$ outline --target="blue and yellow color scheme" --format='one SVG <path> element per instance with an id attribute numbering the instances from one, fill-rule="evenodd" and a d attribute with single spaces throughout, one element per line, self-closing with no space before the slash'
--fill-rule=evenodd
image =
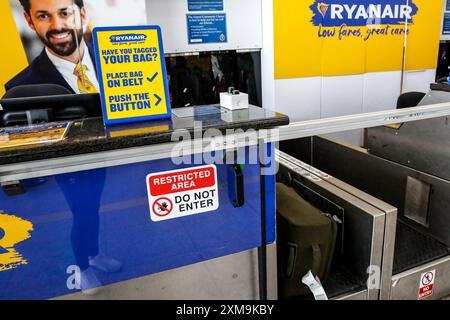
<path id="1" fill-rule="evenodd" d="M 403 68 L 404 49 L 406 44 L 406 53 L 405 70 L 423 70 L 436 68 L 441 26 L 442 1 L 416 0 L 308 0 L 303 1 L 291 0 L 274 0 L 275 71 L 275 79 L 283 79 L 309 77 L 351 75 L 372 72 L 399 71 Z"/>
<path id="2" fill-rule="evenodd" d="M 81 271 L 88 267 L 88 257 L 99 255 L 114 258 L 122 263 L 122 269 L 110 273 L 95 269 L 95 274 L 102 285 L 109 285 L 256 248 L 262 244 L 261 221 L 262 201 L 265 201 L 267 243 L 275 242 L 275 175 L 261 176 L 261 165 L 247 163 L 243 171 L 244 195 L 245 203 L 239 208 L 234 207 L 233 198 L 229 196 L 229 165 L 217 164 L 218 195 L 220 200 L 219 207 L 216 211 L 155 223 L 151 220 L 146 183 L 147 174 L 179 169 L 190 168 L 202 165 L 175 165 L 168 159 L 152 161 L 31 179 L 22 181 L 25 193 L 9 197 L 0 189 L 0 211 L 0 226 L 5 235 L 0 231 L 0 260 L 4 251 L 20 254 L 22 258 L 13 261 L 8 258 L 7 262 L 27 262 L 0 272 L 0 299 L 45 299 L 58 297 L 79 292 L 79 288 L 70 286 L 74 268 L 78 266 Z M 270 158 L 274 162 L 274 145 L 268 145 L 271 151 Z M 261 179 L 265 179 L 265 192 L 261 193 Z M 191 162 L 198 156 L 193 154 Z"/>
<path id="3" fill-rule="evenodd" d="M 362 27 L 370 25 L 403 25 L 407 22 L 413 24 L 413 18 L 419 10 L 412 0 L 407 3 L 403 0 L 380 0 L 376 1 L 354 0 L 343 1 L 341 0 L 317 0 L 309 7 L 314 14 L 311 22 L 316 26 L 331 27 L 339 27 L 344 24 L 348 26 L 358 27 Z"/>
<path id="4" fill-rule="evenodd" d="M 30 238 L 33 227 L 32 223 L 15 216 L 4 213 L 0 211 L 0 272 L 11 270 L 23 265 L 27 265 L 27 260 L 16 250 L 15 246 L 20 243 Z"/>
<path id="5" fill-rule="evenodd" d="M 104 121 L 106 125 L 113 124 L 135 122 L 149 120 L 171 118 L 170 100 L 161 31 L 158 26 L 144 26 L 142 27 L 113 27 L 95 28 L 93 32 L 96 58 L 99 74 L 99 79 Z"/>

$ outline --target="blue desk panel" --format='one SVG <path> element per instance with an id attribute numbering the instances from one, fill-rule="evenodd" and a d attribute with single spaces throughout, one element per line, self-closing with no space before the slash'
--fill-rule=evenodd
<path id="1" fill-rule="evenodd" d="M 69 266 L 77 265 L 93 252 L 112 257 L 124 263 L 120 272 L 108 274 L 97 272 L 98 279 L 105 285 L 135 278 L 251 249 L 261 245 L 261 214 L 260 165 L 246 165 L 244 170 L 245 204 L 240 208 L 234 208 L 228 194 L 227 165 L 217 165 L 220 208 L 215 211 L 156 223 L 151 221 L 147 197 L 146 176 L 150 173 L 192 167 L 196 165 L 174 166 L 169 159 L 27 180 L 25 182 L 27 193 L 16 196 L 7 196 L 0 190 L 0 210 L 5 214 L 16 216 L 33 224 L 30 238 L 13 247 L 28 262 L 13 269 L 0 272 L 0 299 L 45 299 L 77 292 L 68 289 L 67 282 L 70 275 L 66 272 Z M 266 188 L 271 192 L 266 194 L 268 243 L 275 242 L 274 177 L 266 177 Z"/>

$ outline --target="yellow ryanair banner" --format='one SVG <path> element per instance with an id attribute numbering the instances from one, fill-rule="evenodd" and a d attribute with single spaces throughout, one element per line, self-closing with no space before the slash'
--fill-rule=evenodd
<path id="1" fill-rule="evenodd" d="M 0 42 L 2 45 L 0 52 L 0 98 L 5 92 L 4 84 L 26 67 L 28 63 L 18 31 L 9 5 L 8 0 L 0 0 L 0 25 L 1 23 Z"/>
<path id="2" fill-rule="evenodd" d="M 320 76 L 334 76 L 401 70 L 403 63 L 403 50 L 406 37 L 406 70 L 436 69 L 438 55 L 442 10 L 442 1 L 415 0 L 274 0 L 275 72 L 275 79 L 281 79 Z"/>

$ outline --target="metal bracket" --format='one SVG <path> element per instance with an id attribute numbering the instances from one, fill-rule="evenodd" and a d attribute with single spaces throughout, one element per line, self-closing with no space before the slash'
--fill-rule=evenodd
<path id="1" fill-rule="evenodd" d="M 2 182 L 1 185 L 3 192 L 8 196 L 13 196 L 20 195 L 26 193 L 26 190 L 24 186 L 21 181 L 11 181 L 9 182 Z"/>

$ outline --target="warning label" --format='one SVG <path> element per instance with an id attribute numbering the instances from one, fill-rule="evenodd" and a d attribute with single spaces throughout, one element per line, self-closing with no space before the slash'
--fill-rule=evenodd
<path id="1" fill-rule="evenodd" d="M 420 299 L 424 299 L 433 295 L 433 289 L 435 281 L 436 270 L 434 270 L 422 274 L 420 280 L 419 290 L 419 294 L 418 298 Z"/>
<path id="2" fill-rule="evenodd" d="M 218 190 L 216 166 L 212 165 L 150 174 L 147 177 L 147 183 L 151 220 L 155 222 L 178 218 L 191 215 L 218 210 L 219 206 Z"/>

